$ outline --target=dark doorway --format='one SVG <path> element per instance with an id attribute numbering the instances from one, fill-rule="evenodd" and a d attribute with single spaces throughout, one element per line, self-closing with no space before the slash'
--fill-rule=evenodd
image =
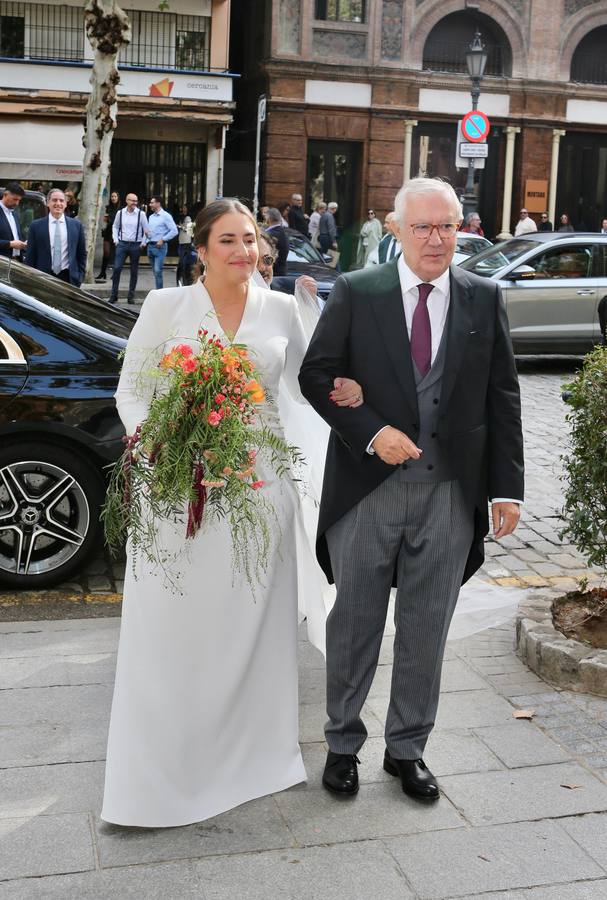
<path id="1" fill-rule="evenodd" d="M 450 123 L 438 122 L 420 122 L 414 131 L 411 173 L 412 177 L 419 175 L 443 178 L 451 184 L 460 198 L 464 192 L 467 178 L 467 169 L 455 167 L 458 123 L 454 122 Z M 477 208 L 482 220 L 482 226 L 486 236 L 492 238 L 500 229 L 500 225 L 497 221 L 497 200 L 498 187 L 497 182 L 501 139 L 500 129 L 493 128 L 488 138 L 488 154 L 484 169 L 477 169 L 474 176 L 475 190 L 478 199 Z"/>
<path id="2" fill-rule="evenodd" d="M 207 145 L 198 143 L 178 143 L 126 140 L 117 139 L 113 141 L 111 149 L 111 189 L 118 191 L 123 198 L 129 190 L 137 193 L 140 202 L 148 202 L 151 195 L 159 195 L 163 198 L 165 208 L 172 214 L 177 215 L 180 205 L 186 202 L 192 215 L 206 202 L 206 169 Z"/>
<path id="3" fill-rule="evenodd" d="M 581 231 L 600 231 L 601 221 L 607 214 L 607 134 L 585 134 L 568 132 L 561 140 L 559 158 L 559 165 L 557 187 L 557 205 L 555 216 L 557 224 L 561 213 L 567 213 L 575 229 Z"/>
<path id="4" fill-rule="evenodd" d="M 309 140 L 308 145 L 307 168 L 306 206 L 307 210 L 313 210 L 320 201 L 330 202 L 334 201 L 338 203 L 337 221 L 340 237 L 341 267 L 345 269 L 349 268 L 353 245 L 358 233 L 360 211 L 361 165 L 362 146 L 359 142 L 345 141 L 341 142 Z"/>

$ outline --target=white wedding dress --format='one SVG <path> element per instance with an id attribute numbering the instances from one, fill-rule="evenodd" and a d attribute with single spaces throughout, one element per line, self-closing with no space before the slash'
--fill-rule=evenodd
<path id="1" fill-rule="evenodd" d="M 226 524 L 211 522 L 186 544 L 185 523 L 159 522 L 159 543 L 170 554 L 186 548 L 178 559 L 175 590 L 161 568 L 140 557 L 127 560 L 120 642 L 109 734 L 102 819 L 115 824 L 150 827 L 177 826 L 204 820 L 259 796 L 282 790 L 307 779 L 298 743 L 297 648 L 298 617 L 307 616 L 310 639 L 323 649 L 326 612 L 322 587 L 323 578 L 304 535 L 301 502 L 293 482 L 263 470 L 261 462 L 257 475 L 268 483 L 263 492 L 274 505 L 281 530 L 264 581 L 253 596 L 245 578 L 232 571 L 229 533 Z M 150 292 L 131 335 L 116 396 L 120 415 L 128 434 L 146 417 L 153 392 L 153 381 L 144 376 L 172 345 L 195 338 L 200 326 L 222 336 L 209 295 L 200 281 L 191 286 Z M 296 378 L 308 343 L 294 299 L 250 283 L 244 315 L 234 340 L 248 346 L 269 397 L 284 396 L 303 404 Z M 269 399 L 262 410 L 267 423 L 281 433 L 277 404 Z"/>

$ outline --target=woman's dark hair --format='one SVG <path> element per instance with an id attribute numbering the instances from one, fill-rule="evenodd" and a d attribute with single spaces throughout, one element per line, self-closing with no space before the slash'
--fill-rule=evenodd
<path id="1" fill-rule="evenodd" d="M 211 202 L 200 211 L 196 217 L 193 243 L 196 248 L 207 246 L 210 232 L 214 224 L 223 216 L 230 213 L 239 213 L 247 216 L 253 226 L 256 238 L 259 236 L 259 229 L 254 217 L 249 208 L 236 198 L 223 198 Z"/>
<path id="2" fill-rule="evenodd" d="M 114 205 L 120 206 L 122 201 L 121 196 L 119 192 L 115 190 L 111 190 L 113 191 L 110 191 L 109 201 L 108 205 L 112 205 L 112 201 L 111 199 L 113 194 L 117 194 L 116 195 L 118 199 L 116 204 Z"/>

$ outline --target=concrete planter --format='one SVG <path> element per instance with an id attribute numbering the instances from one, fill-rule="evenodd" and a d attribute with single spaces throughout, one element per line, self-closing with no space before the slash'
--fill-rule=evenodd
<path id="1" fill-rule="evenodd" d="M 518 655 L 529 668 L 542 677 L 560 687 L 583 692 L 588 692 L 607 697 L 607 650 L 596 649 L 578 641 L 567 638 L 553 626 L 551 608 L 553 596 L 539 593 L 520 604 L 516 625 L 516 642 Z"/>

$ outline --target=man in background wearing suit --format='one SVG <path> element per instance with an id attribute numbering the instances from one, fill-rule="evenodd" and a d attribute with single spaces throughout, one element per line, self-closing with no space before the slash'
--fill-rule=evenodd
<path id="1" fill-rule="evenodd" d="M 337 279 L 312 338 L 299 376 L 302 393 L 331 427 L 319 516 L 317 555 L 329 580 L 335 580 L 338 595 L 327 622 L 327 724 L 324 731 L 329 748 L 323 779 L 325 789 L 341 795 L 355 794 L 358 788 L 357 755 L 368 734 L 360 714 L 377 667 L 391 587 L 396 584 L 394 657 L 390 703 L 386 718 L 384 770 L 400 779 L 403 791 L 419 801 L 438 800 L 438 784 L 423 760 L 424 747 L 435 722 L 445 641 L 461 584 L 483 564 L 483 540 L 489 528 L 488 503 L 491 499 L 494 535 L 498 540 L 515 530 L 523 497 L 523 451 L 519 388 L 505 310 L 498 285 L 451 264 L 463 211 L 452 186 L 438 179 L 415 178 L 405 184 L 395 199 L 396 223 L 403 254 L 384 264 L 350 273 Z M 330 398 L 336 373 L 345 372 L 362 386 L 365 401 L 357 408 L 340 409 Z"/>
<path id="2" fill-rule="evenodd" d="M 16 212 L 17 207 L 25 192 L 21 185 L 16 182 L 10 182 L 6 187 L 0 201 L 0 254 L 6 257 L 20 259 L 22 251 L 26 248 L 26 243 L 23 239 L 20 221 Z"/>
<path id="3" fill-rule="evenodd" d="M 277 251 L 277 256 L 274 268 L 274 274 L 277 276 L 287 276 L 287 260 L 289 249 L 289 244 L 286 229 L 281 225 L 282 217 L 279 210 L 274 207 L 269 207 L 267 214 L 267 223 L 266 231 L 272 238 L 275 243 Z"/>
<path id="4" fill-rule="evenodd" d="M 55 276 L 61 280 L 79 287 L 84 278 L 87 258 L 84 231 L 80 221 L 65 215 L 66 199 L 63 190 L 52 188 L 47 195 L 47 207 L 50 213 L 46 218 L 38 219 L 32 222 L 28 235 L 26 263 L 32 267 Z"/>

